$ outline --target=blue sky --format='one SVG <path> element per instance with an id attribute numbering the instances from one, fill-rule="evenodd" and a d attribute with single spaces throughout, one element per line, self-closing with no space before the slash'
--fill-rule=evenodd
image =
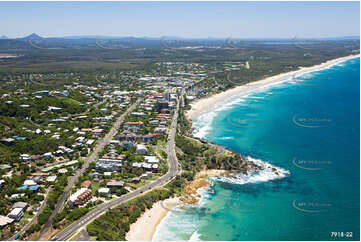
<path id="1" fill-rule="evenodd" d="M 22 37 L 34 32 L 47 37 L 79 35 L 138 36 L 158 37 L 163 36 L 194 37 L 270 38 L 290 38 L 295 36 L 302 37 L 325 37 L 352 36 L 360 34 L 360 2 L 355 2 L 0 2 L 0 35 L 6 35 L 10 37 Z"/>

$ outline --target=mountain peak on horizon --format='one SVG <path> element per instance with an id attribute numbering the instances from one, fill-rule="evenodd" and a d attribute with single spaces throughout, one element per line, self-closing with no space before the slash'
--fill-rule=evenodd
<path id="1" fill-rule="evenodd" d="M 42 39 L 44 38 L 35 33 L 33 33 L 21 39 L 24 39 L 29 40 L 27 39 L 38 40 Z"/>

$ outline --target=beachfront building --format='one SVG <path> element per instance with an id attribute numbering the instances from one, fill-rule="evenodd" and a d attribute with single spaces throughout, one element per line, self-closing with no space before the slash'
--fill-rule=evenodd
<path id="1" fill-rule="evenodd" d="M 70 196 L 69 203 L 70 206 L 77 206 L 82 205 L 88 202 L 92 197 L 92 193 L 90 189 L 85 188 L 81 188 L 75 193 Z"/>

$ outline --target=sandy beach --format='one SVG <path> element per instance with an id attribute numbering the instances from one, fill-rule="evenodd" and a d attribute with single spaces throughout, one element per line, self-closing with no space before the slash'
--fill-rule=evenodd
<path id="1" fill-rule="evenodd" d="M 164 202 L 160 201 L 154 204 L 152 208 L 145 211 L 143 215 L 134 223 L 130 226 L 130 229 L 126 236 L 126 241 L 151 241 L 157 227 L 161 221 L 167 214 L 169 209 L 171 209 L 180 204 L 179 198 L 175 198 L 170 198 L 163 201 Z"/>
<path id="2" fill-rule="evenodd" d="M 310 67 L 302 67 L 298 70 L 280 74 L 257 81 L 244 85 L 238 86 L 221 93 L 208 97 L 196 100 L 191 103 L 192 108 L 186 113 L 187 117 L 192 120 L 196 118 L 203 113 L 207 112 L 214 108 L 216 104 L 220 103 L 236 95 L 241 95 L 249 93 L 260 88 L 278 83 L 283 82 L 295 75 L 300 75 L 311 72 L 328 68 L 341 62 L 354 58 L 361 56 L 359 55 L 352 55 L 344 57 L 335 59 Z"/>
<path id="3" fill-rule="evenodd" d="M 360 55 L 353 55 L 328 61 L 318 65 L 310 67 L 303 67 L 298 70 L 277 75 L 258 81 L 245 85 L 239 86 L 221 93 L 205 98 L 197 100 L 191 103 L 192 109 L 187 112 L 187 117 L 193 119 L 210 110 L 218 103 L 225 101 L 235 95 L 243 95 L 262 87 L 282 82 L 295 75 L 301 75 L 310 72 L 328 68 L 346 60 L 358 57 Z M 169 210 L 186 201 L 178 197 L 176 198 L 171 198 L 155 203 L 151 209 L 145 211 L 145 212 L 135 223 L 130 226 L 130 230 L 126 236 L 126 240 L 133 241 L 151 241 L 157 227 L 165 216 L 166 216 Z M 197 198 L 194 194 L 200 188 L 208 185 L 208 182 L 204 179 L 210 176 L 217 176 L 227 174 L 227 171 L 223 170 L 203 170 L 198 172 L 193 182 L 185 188 L 187 190 Z M 188 200 L 186 203 L 190 203 Z"/>
<path id="4" fill-rule="evenodd" d="M 171 198 L 155 203 L 151 209 L 145 211 L 145 213 L 134 223 L 130 226 L 130 229 L 126 236 L 126 240 L 131 241 L 151 241 L 157 227 L 165 216 L 166 216 L 169 210 L 179 205 L 184 204 L 184 201 L 179 197 Z M 202 187 L 206 187 L 209 183 L 205 181 L 205 178 L 212 176 L 217 176 L 227 174 L 227 171 L 221 170 L 209 169 L 211 170 L 203 170 L 198 172 L 193 182 L 190 183 L 186 189 L 191 194 L 195 197 L 198 189 Z M 197 202 L 198 198 L 194 201 Z"/>

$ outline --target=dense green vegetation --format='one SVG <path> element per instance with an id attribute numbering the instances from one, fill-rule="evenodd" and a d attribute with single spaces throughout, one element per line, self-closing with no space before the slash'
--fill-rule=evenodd
<path id="1" fill-rule="evenodd" d="M 161 200 L 165 199 L 171 196 L 173 194 L 169 190 L 163 189 L 158 189 L 150 192 L 140 197 L 136 198 L 113 209 L 109 209 L 106 213 L 97 219 L 87 226 L 87 231 L 90 236 L 95 236 L 97 240 L 106 241 L 124 241 L 126 233 L 129 231 L 130 225 L 136 221 L 142 214 L 145 210 L 151 208 L 154 203 Z"/>

